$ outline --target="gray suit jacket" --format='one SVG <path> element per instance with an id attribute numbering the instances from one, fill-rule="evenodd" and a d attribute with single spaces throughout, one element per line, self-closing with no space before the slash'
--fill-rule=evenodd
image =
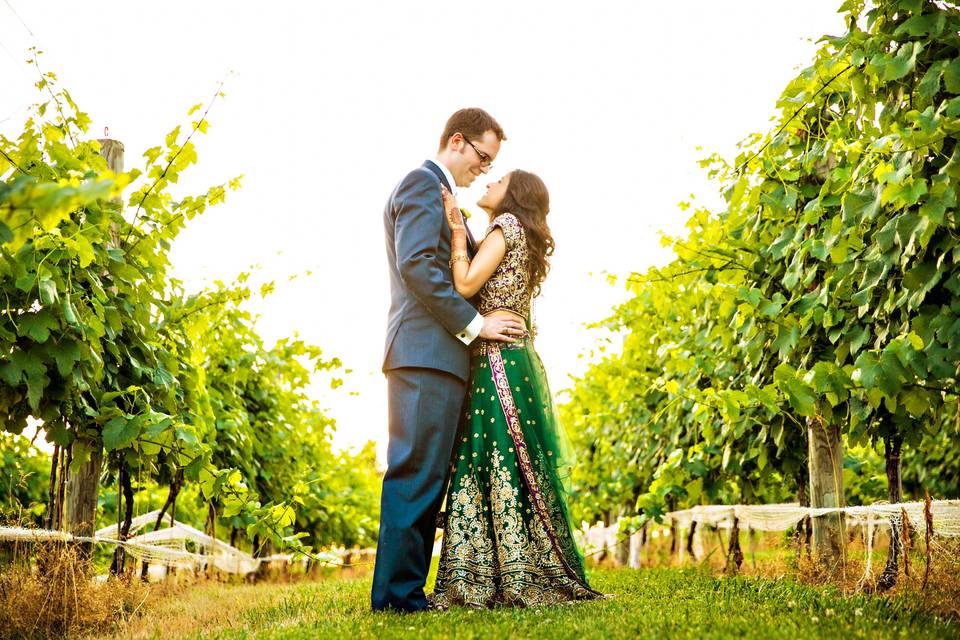
<path id="1" fill-rule="evenodd" d="M 451 253 L 451 234 L 444 217 L 440 187 L 441 183 L 450 188 L 443 173 L 429 160 L 409 174 L 396 186 L 384 209 L 385 242 L 389 266 L 391 297 L 383 365 L 383 371 L 405 367 L 428 368 L 447 372 L 465 381 L 469 375 L 469 348 L 455 336 L 469 325 L 477 313 L 476 309 L 455 291 L 449 264 Z"/>

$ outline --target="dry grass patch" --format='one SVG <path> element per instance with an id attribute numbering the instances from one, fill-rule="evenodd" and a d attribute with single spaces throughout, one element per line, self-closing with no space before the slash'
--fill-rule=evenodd
<path id="1" fill-rule="evenodd" d="M 230 629 L 273 628 L 297 625 L 327 611 L 330 605 L 330 597 L 345 585 L 353 587 L 364 580 L 353 573 L 334 571 L 318 575 L 318 580 L 305 579 L 300 581 L 251 583 L 232 581 L 202 580 L 179 593 L 153 595 L 135 618 L 128 619 L 116 627 L 110 638 L 114 640 L 139 640 L 161 638 L 175 638 L 213 634 Z"/>
<path id="2" fill-rule="evenodd" d="M 130 582 L 121 578 L 98 582 L 92 580 L 92 570 L 89 562 L 82 560 L 74 547 L 62 544 L 41 545 L 32 545 L 33 556 L 29 562 L 17 561 L 0 569 L 0 640 L 39 639 L 73 637 L 86 633 L 110 631 L 115 625 L 132 617 L 147 599 L 150 588 L 136 581 Z"/>
<path id="3" fill-rule="evenodd" d="M 803 548 L 799 554 L 794 539 L 782 533 L 758 533 L 751 544 L 749 534 L 741 531 L 741 549 L 745 557 L 737 573 L 741 577 L 774 580 L 792 579 L 804 585 L 834 588 L 845 596 L 877 593 L 876 582 L 884 568 L 889 549 L 889 535 L 878 535 L 873 546 L 870 576 L 865 579 L 868 553 L 860 530 L 850 528 L 846 548 L 846 557 L 843 567 L 835 573 L 828 572 L 810 556 L 809 548 Z M 908 543 L 907 570 L 901 557 L 895 586 L 882 594 L 890 597 L 902 596 L 920 604 L 920 609 L 960 621 L 960 541 L 940 538 L 933 542 L 927 569 L 927 554 L 925 541 L 918 536 Z M 671 552 L 671 539 L 662 537 L 651 541 L 641 554 L 642 566 L 653 568 L 696 568 L 715 576 L 732 574 L 732 566 L 727 564 L 728 531 L 720 535 L 712 529 L 704 538 L 700 555 L 693 558 L 685 551 L 682 563 L 675 547 Z M 609 558 L 599 566 L 609 566 Z M 928 582 L 924 588 L 924 576 Z"/>
<path id="4" fill-rule="evenodd" d="M 212 580 L 204 580 L 197 583 L 179 594 L 153 597 L 147 602 L 141 615 L 127 620 L 114 631 L 113 638 L 133 639 L 179 637 L 233 627 L 251 606 L 271 606 L 281 601 L 284 597 L 298 588 L 295 583 L 275 584 L 264 583 L 254 584 L 226 584 Z"/>

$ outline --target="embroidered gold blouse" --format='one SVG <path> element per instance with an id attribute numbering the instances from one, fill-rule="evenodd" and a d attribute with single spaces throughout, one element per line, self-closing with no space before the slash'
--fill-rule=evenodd
<path id="1" fill-rule="evenodd" d="M 479 312 L 484 315 L 501 309 L 513 312 L 524 318 L 528 318 L 531 301 L 528 268 L 529 252 L 524 230 L 522 225 L 514 214 L 504 213 L 493 219 L 486 232 L 488 234 L 495 228 L 501 228 L 505 237 L 506 253 L 495 271 L 479 291 Z"/>

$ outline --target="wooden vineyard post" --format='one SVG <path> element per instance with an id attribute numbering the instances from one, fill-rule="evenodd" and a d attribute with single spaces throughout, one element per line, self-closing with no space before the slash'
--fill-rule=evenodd
<path id="1" fill-rule="evenodd" d="M 92 536 L 95 529 L 96 510 L 99 492 L 99 481 L 103 463 L 103 453 L 102 442 L 97 438 L 86 435 L 79 428 L 77 439 L 71 446 L 74 459 L 83 452 L 87 459 L 74 471 L 66 468 L 65 525 L 66 530 L 74 535 L 88 537 Z M 121 142 L 109 139 L 100 139 L 101 153 L 106 159 L 109 169 L 115 173 L 122 173 L 124 169 L 124 147 Z M 81 555 L 85 558 L 90 558 L 92 554 L 92 543 L 86 542 L 79 545 Z"/>
<path id="2" fill-rule="evenodd" d="M 648 544 L 648 537 L 650 533 L 649 521 L 644 523 L 640 533 L 640 550 L 644 551 L 645 553 L 646 564 L 649 566 L 651 562 L 650 557 L 651 553 Z"/>
<path id="3" fill-rule="evenodd" d="M 697 520 L 692 520 L 691 525 L 686 538 L 686 549 L 692 561 L 696 561 L 698 560 L 693 546 L 698 524 Z"/>
<path id="4" fill-rule="evenodd" d="M 807 419 L 809 450 L 808 460 L 810 485 L 810 502 L 812 508 L 839 508 L 844 506 L 844 497 L 842 473 L 842 445 L 838 426 L 826 423 L 818 411 L 816 415 Z M 839 570 L 845 559 L 845 550 L 844 517 L 842 513 L 835 512 L 812 517 L 813 535 L 813 552 L 821 566 L 833 573 Z"/>
<path id="5" fill-rule="evenodd" d="M 613 557 L 615 562 L 615 566 L 621 567 L 628 566 L 630 557 L 630 536 L 626 534 L 626 527 L 622 522 L 625 513 L 628 513 L 629 506 L 625 506 L 622 510 L 621 514 L 618 519 L 618 528 L 616 542 L 613 551 Z"/>
<path id="6" fill-rule="evenodd" d="M 75 452 L 79 445 L 89 450 L 89 457 L 75 472 L 67 469 L 66 505 L 65 522 L 66 530 L 76 536 L 91 537 L 96 529 L 95 522 L 99 490 L 99 481 L 103 460 L 102 444 L 91 438 L 80 437 L 72 444 Z M 93 542 L 82 542 L 78 547 L 83 558 L 91 558 Z"/>
<path id="7" fill-rule="evenodd" d="M 740 544 L 740 538 L 739 519 L 734 515 L 731 528 L 724 571 L 736 576 L 739 572 L 744 558 Z"/>
<path id="8" fill-rule="evenodd" d="M 897 505 L 902 499 L 901 454 L 903 438 L 898 432 L 884 437 L 886 472 L 888 483 L 888 503 Z M 903 551 L 905 563 L 907 560 L 902 543 L 902 527 L 906 526 L 906 522 L 901 521 L 899 517 L 892 517 L 890 521 L 890 540 L 887 561 L 884 569 L 877 581 L 877 589 L 883 591 L 893 587 L 897 581 L 899 565 L 899 557 Z"/>
<path id="9" fill-rule="evenodd" d="M 124 146 L 122 142 L 105 137 L 97 141 L 101 144 L 101 155 L 106 159 L 108 167 L 111 171 L 118 174 L 124 172 Z M 119 245 L 119 240 L 115 229 L 111 229 L 111 245 L 115 247 Z M 122 206 L 122 199 L 116 199 L 112 201 Z"/>
<path id="10" fill-rule="evenodd" d="M 645 540 L 646 527 L 648 523 L 645 522 L 640 530 L 633 533 L 629 536 L 629 558 L 628 563 L 630 568 L 636 569 L 641 567 L 641 554 Z"/>

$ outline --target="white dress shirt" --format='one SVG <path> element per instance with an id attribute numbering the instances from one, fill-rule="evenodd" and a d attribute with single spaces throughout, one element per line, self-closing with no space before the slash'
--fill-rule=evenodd
<path id="1" fill-rule="evenodd" d="M 483 316 L 478 312 L 474 319 L 463 330 L 456 334 L 457 338 L 467 345 L 471 344 L 480 334 L 483 324 Z M 427 159 L 439 168 L 446 178 L 449 185 L 454 196 L 456 196 L 456 183 L 450 171 L 444 164 L 433 159 Z"/>

